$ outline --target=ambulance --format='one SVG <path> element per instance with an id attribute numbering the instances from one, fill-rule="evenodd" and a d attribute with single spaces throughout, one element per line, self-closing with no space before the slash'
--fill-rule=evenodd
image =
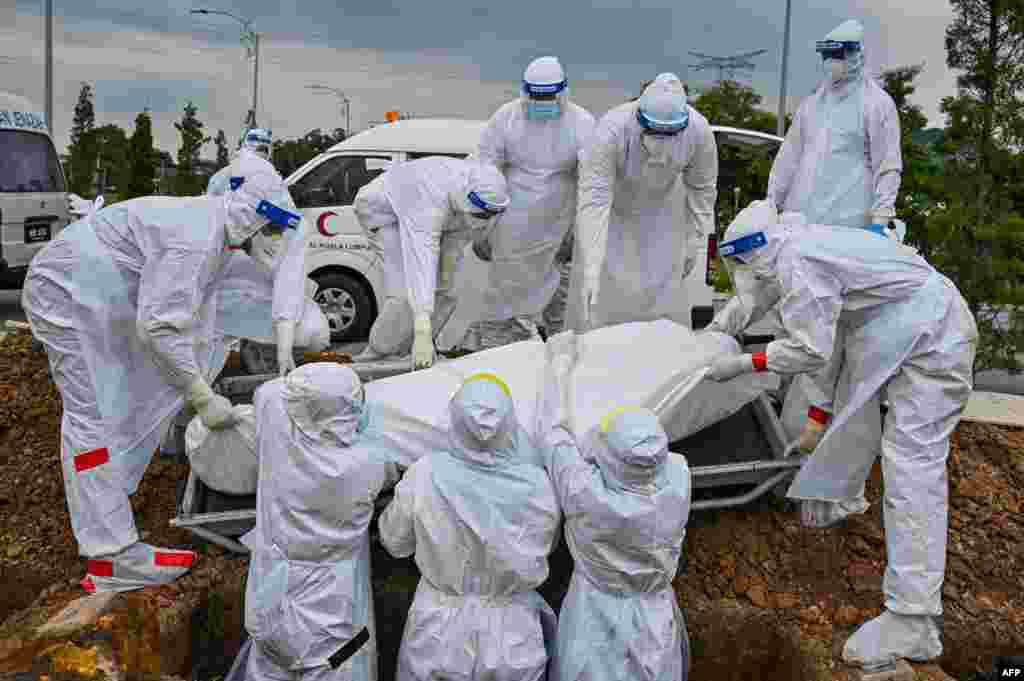
<path id="1" fill-rule="evenodd" d="M 64 174 L 53 141 L 48 131 L 45 116 L 26 99 L 10 93 L 0 92 L 0 288 L 20 288 L 32 257 L 70 223 Z"/>

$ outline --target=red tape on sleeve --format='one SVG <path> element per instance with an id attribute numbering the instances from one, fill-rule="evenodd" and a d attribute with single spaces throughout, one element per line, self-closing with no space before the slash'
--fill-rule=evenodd
<path id="1" fill-rule="evenodd" d="M 109 560 L 87 560 L 87 571 L 89 575 L 100 577 L 113 577 L 113 563 Z"/>
<path id="2" fill-rule="evenodd" d="M 105 447 L 81 453 L 74 457 L 74 461 L 76 472 L 82 472 L 105 464 L 109 462 L 109 456 L 108 449 Z"/>
<path id="3" fill-rule="evenodd" d="M 767 371 L 767 354 L 764 352 L 757 352 L 752 354 L 752 361 L 755 371 Z"/>
<path id="4" fill-rule="evenodd" d="M 827 425 L 831 417 L 830 413 L 820 408 L 813 406 L 811 406 L 808 411 L 808 418 L 823 425 Z"/>
<path id="5" fill-rule="evenodd" d="M 195 558 L 195 554 L 188 552 L 175 553 L 165 552 L 155 552 L 154 557 L 154 562 L 157 567 L 191 567 Z"/>

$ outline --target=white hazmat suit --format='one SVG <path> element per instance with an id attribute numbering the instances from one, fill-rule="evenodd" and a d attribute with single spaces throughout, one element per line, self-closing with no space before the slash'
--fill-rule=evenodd
<path id="1" fill-rule="evenodd" d="M 884 479 L 884 514 L 888 562 L 883 585 L 886 613 L 862 626 L 847 643 L 843 654 L 847 661 L 875 664 L 896 657 L 927 660 L 939 656 L 942 649 L 936 617 L 942 613 L 941 592 L 945 566 L 948 511 L 947 459 L 951 435 L 967 403 L 972 388 L 972 370 L 978 336 L 973 316 L 954 285 L 909 248 L 866 231 L 811 225 L 797 229 L 775 224 L 775 210 L 765 202 L 756 202 L 739 214 L 727 232 L 723 253 L 738 239 L 761 237 L 763 245 L 738 254 L 738 295 L 760 310 L 781 300 L 780 312 L 788 337 L 768 344 L 766 352 L 725 357 L 715 363 L 709 376 L 720 380 L 758 369 L 790 374 L 819 370 L 833 353 L 837 325 L 847 328 L 845 363 L 853 393 L 843 411 L 837 415 L 816 452 L 801 469 L 788 492 L 793 499 L 839 501 L 851 498 L 864 484 L 875 457 L 875 450 L 839 451 L 823 448 L 834 432 L 883 389 L 890 401 L 882 438 L 882 468 Z"/>
<path id="2" fill-rule="evenodd" d="M 496 166 L 507 179 L 510 205 L 497 221 L 488 239 L 491 253 L 490 286 L 485 295 L 483 320 L 510 320 L 516 317 L 526 317 L 545 327 L 542 313 L 552 300 L 561 279 L 556 263 L 556 256 L 563 241 L 572 230 L 576 212 L 578 158 L 589 142 L 595 126 L 594 116 L 565 97 L 566 79 L 561 66 L 555 57 L 542 57 L 530 63 L 524 75 L 524 95 L 504 105 L 491 117 L 481 137 L 477 157 Z M 537 105 L 554 105 L 555 109 L 551 114 L 534 111 Z M 532 95 L 536 91 L 538 97 L 558 98 L 536 100 Z"/>
<path id="3" fill-rule="evenodd" d="M 556 357 L 547 366 L 552 379 L 547 383 L 540 419 L 547 466 L 565 517 L 565 536 L 576 567 L 559 615 L 556 659 L 552 676 L 554 681 L 627 681 L 635 679 L 687 679 L 689 664 L 688 636 L 672 585 L 676 573 L 690 509 L 691 479 L 689 467 L 684 456 L 668 452 L 668 439 L 654 412 L 639 408 L 620 408 L 610 413 L 588 433 L 581 449 L 567 427 L 565 416 L 570 413 L 566 385 L 571 364 Z M 571 331 L 548 341 L 573 346 Z"/>
<path id="4" fill-rule="evenodd" d="M 535 590 L 548 576 L 548 557 L 555 544 L 561 518 L 554 490 L 546 472 L 536 464 L 536 453 L 518 425 L 507 385 L 491 374 L 477 374 L 468 378 L 450 402 L 450 449 L 421 458 L 407 470 L 380 522 L 381 543 L 392 555 L 403 558 L 413 554 L 422 575 L 407 620 L 398 662 L 397 681 L 424 681 L 447 678 L 471 681 L 544 681 L 549 657 L 548 647 L 554 638 L 554 613 Z"/>
<path id="5" fill-rule="evenodd" d="M 786 211 L 800 211 L 809 223 L 881 230 L 894 216 L 902 169 L 900 121 L 893 99 L 866 72 L 862 25 L 851 19 L 832 30 L 816 48 L 828 73 L 816 92 L 801 104 L 773 166 L 767 196 Z M 841 325 L 837 330 L 836 349 L 824 370 L 795 378 L 787 395 L 785 423 L 790 431 L 802 427 L 800 445 L 803 452 L 815 449 L 837 405 L 841 409 L 850 389 L 841 373 L 845 346 L 845 332 Z M 872 399 L 830 439 L 829 447 L 853 450 L 866 447 L 877 448 L 881 433 L 879 399 Z M 805 523 L 820 526 L 834 523 L 852 512 L 863 512 L 868 506 L 862 491 L 824 515 L 818 512 L 805 513 Z"/>
<path id="6" fill-rule="evenodd" d="M 371 584 L 369 530 L 377 495 L 398 480 L 398 468 L 373 432 L 372 404 L 365 404 L 362 382 L 350 368 L 330 363 L 305 364 L 285 377 L 263 384 L 255 394 L 259 472 L 256 527 L 241 539 L 252 551 L 247 586 L 245 624 L 254 641 L 249 656 L 247 678 L 261 681 L 295 679 L 375 681 L 377 660 Z"/>
<path id="7" fill-rule="evenodd" d="M 576 249 L 569 300 L 567 327 L 579 331 L 586 323 L 593 327 L 666 318 L 691 327 L 690 310 L 682 282 L 694 266 L 702 239 L 714 229 L 714 208 L 717 189 L 718 161 L 715 139 L 706 118 L 686 104 L 686 96 L 681 83 L 665 74 L 646 89 L 641 99 L 612 109 L 598 123 L 592 144 L 582 152 L 579 163 L 579 193 L 576 224 Z"/>
<path id="8" fill-rule="evenodd" d="M 265 229 L 254 235 L 248 255 L 236 250 L 228 267 L 228 275 L 220 300 L 221 306 L 218 312 L 225 326 L 233 328 L 236 336 L 259 341 L 273 339 L 277 346 L 279 374 L 283 375 L 294 368 L 293 346 L 306 347 L 315 352 L 329 346 L 329 327 L 323 315 L 318 313 L 311 299 L 311 291 L 315 285 L 307 279 L 305 270 L 306 224 L 304 219 L 297 229 L 281 231 Z M 262 155 L 243 145 L 234 161 L 223 170 L 228 183 L 211 181 L 207 193 L 217 196 L 241 187 L 249 176 L 263 172 L 272 167 Z M 268 300 L 270 304 L 266 316 L 251 315 L 252 303 Z M 289 193 L 285 208 L 299 214 Z M 261 267 L 253 267 L 257 262 Z"/>
<path id="9" fill-rule="evenodd" d="M 21 299 L 34 335 L 44 344 L 64 407 L 61 440 L 65 490 L 72 526 L 81 554 L 89 558 L 86 589 L 122 590 L 171 581 L 187 569 L 195 555 L 190 552 L 168 552 L 140 543 L 129 500 L 172 419 L 188 400 L 208 427 L 223 427 L 234 420 L 229 400 L 211 392 L 217 300 L 231 246 L 242 245 L 274 217 L 297 227 L 299 217 L 280 208 L 287 193 L 280 176 L 272 172 L 251 176 L 243 189 L 218 198 L 149 197 L 117 203 L 69 226 L 32 259 Z"/>
<path id="10" fill-rule="evenodd" d="M 485 235 L 493 226 L 494 218 L 509 205 L 505 178 L 491 164 L 443 157 L 426 157 L 398 165 L 374 179 L 357 193 L 353 206 L 356 216 L 371 242 L 383 253 L 386 300 L 371 330 L 365 359 L 406 354 L 412 349 L 414 368 L 429 367 L 433 360 L 433 337 L 450 315 L 454 305 L 449 298 L 454 273 L 466 244 Z"/>

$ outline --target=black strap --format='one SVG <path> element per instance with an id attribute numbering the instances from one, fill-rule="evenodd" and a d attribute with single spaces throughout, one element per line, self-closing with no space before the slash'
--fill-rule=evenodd
<path id="1" fill-rule="evenodd" d="M 328 662 L 333 669 L 337 669 L 360 650 L 369 640 L 370 636 L 368 629 L 364 626 L 362 630 L 357 635 L 351 639 L 336 652 L 328 658 Z"/>

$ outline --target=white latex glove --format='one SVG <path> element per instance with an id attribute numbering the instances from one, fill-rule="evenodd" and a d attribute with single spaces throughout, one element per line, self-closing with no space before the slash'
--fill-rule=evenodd
<path id="1" fill-rule="evenodd" d="M 440 263 L 439 283 L 438 288 L 439 291 L 447 291 L 451 289 L 452 281 L 458 262 L 459 254 L 458 250 L 441 254 Z"/>
<path id="2" fill-rule="evenodd" d="M 546 354 L 548 363 L 557 371 L 566 372 L 573 370 L 578 360 L 579 342 L 578 337 L 573 331 L 569 330 L 557 334 L 549 338 L 545 345 Z"/>
<path id="3" fill-rule="evenodd" d="M 289 321 L 283 321 L 275 323 L 275 340 L 277 348 L 277 352 L 278 370 L 279 376 L 283 377 L 296 368 L 293 352 L 294 348 L 295 324 Z"/>
<path id="4" fill-rule="evenodd" d="M 702 238 L 698 236 L 694 236 L 688 239 L 686 249 L 683 265 L 682 279 L 686 279 L 692 272 L 696 264 Z"/>
<path id="5" fill-rule="evenodd" d="M 226 397 L 214 394 L 209 384 L 201 378 L 196 378 L 189 385 L 186 392 L 186 400 L 196 411 L 204 425 L 211 430 L 215 430 L 228 427 L 235 423 L 236 419 L 231 403 Z"/>
<path id="6" fill-rule="evenodd" d="M 68 202 L 68 208 L 70 213 L 79 218 L 86 216 L 89 212 L 92 206 L 92 202 L 73 193 L 69 193 L 67 198 Z"/>
<path id="7" fill-rule="evenodd" d="M 429 314 L 419 314 L 416 318 L 414 324 L 414 338 L 412 355 L 413 365 L 413 370 L 428 368 L 433 364 L 435 350 L 432 337 L 431 319 Z"/>
<path id="8" fill-rule="evenodd" d="M 753 359 L 752 355 L 748 353 L 729 355 L 716 359 L 710 366 L 707 377 L 715 381 L 722 382 L 730 380 L 739 376 L 745 373 L 750 373 L 754 371 Z"/>
<path id="9" fill-rule="evenodd" d="M 812 418 L 808 418 L 802 431 L 798 439 L 798 448 L 803 453 L 809 454 L 814 451 L 827 429 L 827 425 L 820 422 Z"/>

